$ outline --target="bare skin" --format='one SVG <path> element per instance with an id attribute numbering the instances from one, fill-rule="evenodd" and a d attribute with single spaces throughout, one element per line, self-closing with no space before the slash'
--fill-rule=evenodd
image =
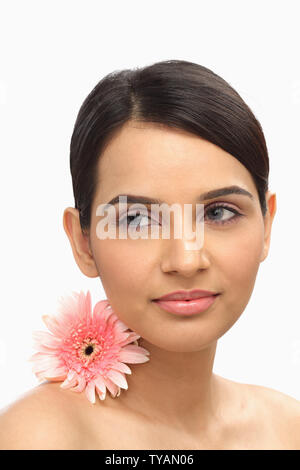
<path id="1" fill-rule="evenodd" d="M 230 381 L 214 374 L 213 365 L 218 340 L 238 319 L 246 307 L 252 293 L 260 263 L 268 256 L 272 224 L 276 211 L 276 195 L 268 190 L 266 197 L 268 211 L 263 219 L 256 188 L 250 173 L 238 160 L 217 146 L 188 133 L 155 125 L 132 123 L 125 125 L 104 150 L 98 165 L 99 185 L 93 202 L 90 233 L 88 237 L 81 233 L 78 210 L 70 207 L 65 210 L 63 221 L 76 263 L 86 277 L 100 277 L 108 299 L 114 311 L 127 326 L 141 336 L 139 343 L 151 353 L 149 363 L 131 365 L 132 375 L 127 375 L 128 389 L 115 399 L 108 395 L 104 402 L 89 403 L 84 395 L 60 389 L 57 383 L 42 384 L 0 415 L 0 447 L 18 446 L 32 448 L 137 449 L 280 449 L 299 448 L 300 405 L 298 401 L 279 392 L 263 387 Z M 96 233 L 97 222 L 96 207 L 101 203 L 106 203 L 119 194 L 131 194 L 159 198 L 169 204 L 194 204 L 201 193 L 231 185 L 238 185 L 252 194 L 251 198 L 236 193 L 204 201 L 206 211 L 214 203 L 225 203 L 243 215 L 230 223 L 222 225 L 206 218 L 204 246 L 199 250 L 187 250 L 187 239 L 98 239 Z M 220 293 L 213 305 L 199 315 L 182 318 L 160 309 L 152 300 L 174 290 L 208 289 Z M 225 219 L 233 217 L 233 212 L 224 210 Z"/>
<path id="2" fill-rule="evenodd" d="M 83 394 L 60 389 L 58 382 L 43 383 L 27 393 L 0 413 L 0 450 L 9 449 L 58 449 L 81 450 L 170 449 L 179 449 L 254 450 L 259 449 L 300 450 L 299 430 L 300 410 L 299 402 L 295 399 L 277 391 L 264 387 L 238 383 L 216 376 L 222 393 L 231 396 L 223 410 L 219 410 L 217 423 L 209 429 L 203 429 L 199 432 L 190 434 L 169 424 L 163 424 L 152 418 L 124 408 L 117 399 L 108 395 L 104 401 L 97 400 L 94 405 L 88 402 Z"/>

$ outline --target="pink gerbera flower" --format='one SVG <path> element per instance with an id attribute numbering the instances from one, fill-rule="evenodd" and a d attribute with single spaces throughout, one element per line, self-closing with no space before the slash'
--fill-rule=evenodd
<path id="1" fill-rule="evenodd" d="M 83 291 L 79 293 L 73 292 L 73 296 L 60 300 L 60 315 L 55 317 L 47 315 L 42 317 L 50 332 L 37 331 L 33 333 L 37 353 L 33 354 L 29 360 L 33 362 L 33 371 L 39 380 L 63 381 L 60 387 L 78 392 L 85 390 L 86 396 L 91 403 L 95 403 L 95 389 L 101 400 L 105 400 L 107 388 L 113 397 L 120 396 L 121 388 L 128 389 L 125 374 L 131 374 L 131 370 L 123 361 L 129 363 L 143 363 L 149 361 L 149 352 L 138 345 L 137 340 L 141 336 L 130 330 L 124 323 L 120 321 L 107 300 L 97 302 L 92 313 L 90 291 L 85 295 Z"/>

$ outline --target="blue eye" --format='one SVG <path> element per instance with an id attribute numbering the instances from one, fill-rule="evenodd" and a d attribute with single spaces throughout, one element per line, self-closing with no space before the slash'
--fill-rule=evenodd
<path id="1" fill-rule="evenodd" d="M 223 220 L 217 219 L 209 219 L 214 223 L 218 225 L 222 225 L 226 224 L 231 223 L 237 220 L 237 218 L 242 216 L 243 215 L 233 208 L 223 203 L 218 203 L 211 205 L 207 210 L 206 214 L 212 214 L 212 215 L 216 214 L 216 216 L 224 214 L 224 210 L 228 212 L 229 213 L 234 214 L 231 217 Z"/>
<path id="2" fill-rule="evenodd" d="M 209 206 L 205 213 L 207 218 L 207 214 L 211 216 L 209 219 L 213 224 L 222 225 L 234 222 L 240 217 L 244 215 L 240 213 L 235 209 L 223 203 L 216 203 Z M 160 224 L 152 219 L 146 214 L 130 214 L 126 213 L 120 220 L 118 223 L 119 227 L 125 224 L 128 227 L 142 227 L 149 226 L 149 224 L 140 222 L 144 219 L 152 220 L 156 224 Z M 230 215 L 231 214 L 233 215 L 222 220 L 224 215 L 224 211 Z"/>
<path id="3" fill-rule="evenodd" d="M 124 225 L 124 222 L 127 227 L 130 225 L 130 227 L 140 226 L 141 227 L 147 226 L 150 224 L 140 224 L 140 221 L 144 219 L 148 219 L 153 220 L 148 215 L 144 214 L 137 214 L 139 215 L 133 214 L 125 214 L 125 216 L 119 221 L 119 225 Z M 132 220 L 128 222 L 128 218 L 129 220 L 131 218 Z"/>

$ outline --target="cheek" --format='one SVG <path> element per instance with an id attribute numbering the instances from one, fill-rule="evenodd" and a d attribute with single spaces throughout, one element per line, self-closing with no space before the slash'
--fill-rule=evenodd
<path id="1" fill-rule="evenodd" d="M 151 276 L 153 254 L 148 256 L 149 249 L 140 241 L 131 242 L 125 241 L 103 240 L 94 250 L 94 254 L 99 274 L 107 297 L 115 311 L 122 313 L 122 320 L 126 323 L 125 315 L 127 310 L 132 310 L 132 308 L 144 307 L 146 287 Z"/>
<path id="2" fill-rule="evenodd" d="M 216 263 L 220 272 L 224 291 L 226 295 L 224 298 L 228 304 L 228 308 L 233 310 L 241 313 L 246 306 L 249 300 L 253 290 L 258 270 L 260 265 L 261 255 L 263 248 L 263 226 L 258 222 L 255 224 L 247 225 L 233 237 L 225 240 L 222 246 L 223 249 L 216 256 Z"/>

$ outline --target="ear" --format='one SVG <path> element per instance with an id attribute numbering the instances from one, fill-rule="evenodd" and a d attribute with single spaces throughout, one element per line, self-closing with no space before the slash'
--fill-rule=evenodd
<path id="1" fill-rule="evenodd" d="M 78 209 L 69 207 L 64 210 L 63 217 L 63 223 L 64 229 L 67 235 L 70 242 L 74 258 L 78 266 L 82 273 L 91 278 L 99 276 L 90 246 L 90 242 L 88 234 L 83 234 L 81 229 L 79 217 L 79 213 Z"/>
<path id="2" fill-rule="evenodd" d="M 277 209 L 276 194 L 269 191 L 267 191 L 266 196 L 267 210 L 266 214 L 264 218 L 264 242 L 261 260 L 261 262 L 265 260 L 268 254 L 270 245 L 271 234 L 271 230 L 273 222 L 274 217 Z"/>

